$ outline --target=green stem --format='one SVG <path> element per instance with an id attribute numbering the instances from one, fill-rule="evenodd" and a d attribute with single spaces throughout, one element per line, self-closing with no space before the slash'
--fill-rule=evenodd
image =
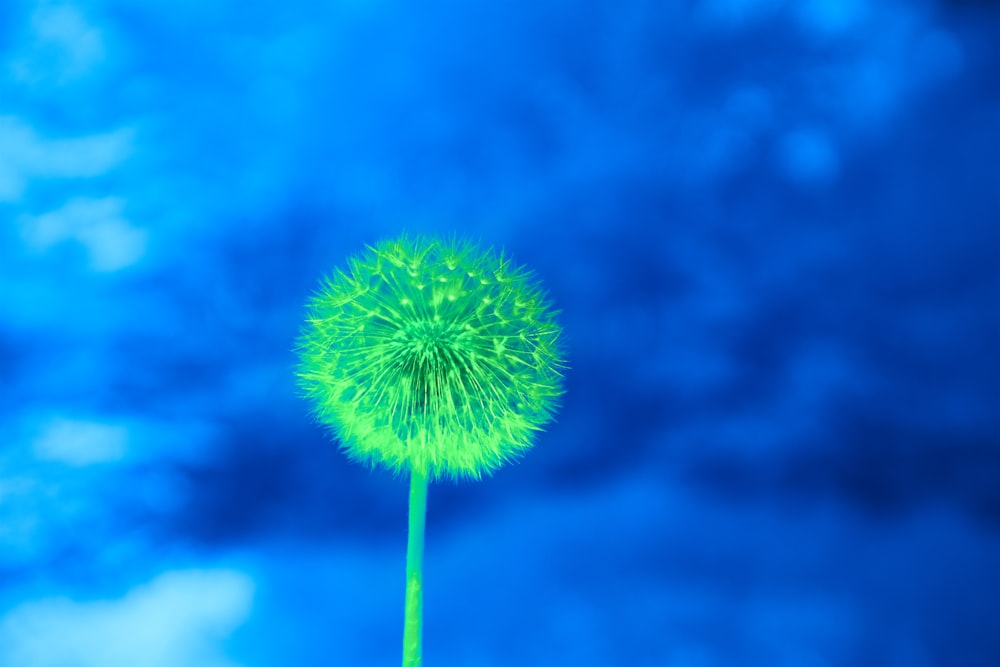
<path id="1" fill-rule="evenodd" d="M 422 622 L 422 572 L 428 480 L 427 471 L 411 470 L 406 571 L 406 592 L 402 667 L 420 667 L 422 660 L 422 642 L 421 638 Z"/>

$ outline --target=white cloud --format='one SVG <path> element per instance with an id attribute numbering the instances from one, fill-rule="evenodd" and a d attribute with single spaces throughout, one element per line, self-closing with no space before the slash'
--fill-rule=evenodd
<path id="1" fill-rule="evenodd" d="M 835 37 L 849 33 L 867 18 L 870 10 L 868 0 L 806 0 L 792 5 L 799 21 L 801 26 L 809 33 L 817 37 Z"/>
<path id="2" fill-rule="evenodd" d="M 60 208 L 38 216 L 23 216 L 20 221 L 22 238 L 28 246 L 41 253 L 55 245 L 67 241 L 74 241 L 82 245 L 88 253 L 90 266 L 94 271 L 107 272 L 119 270 L 138 262 L 145 253 L 147 242 L 147 231 L 133 227 L 123 215 L 124 202 L 117 197 L 97 198 L 74 198 Z"/>
<path id="3" fill-rule="evenodd" d="M 705 25 L 723 28 L 738 28 L 758 21 L 772 15 L 782 7 L 782 0 L 705 0 L 696 5 L 695 11 Z"/>
<path id="4" fill-rule="evenodd" d="M 88 22 L 77 8 L 67 4 L 57 4 L 40 6 L 31 17 L 28 39 L 17 55 L 10 61 L 8 68 L 15 79 L 27 83 L 45 82 L 64 83 L 86 74 L 104 59 L 105 51 L 104 40 L 100 31 Z"/>
<path id="5" fill-rule="evenodd" d="M 74 420 L 62 418 L 53 418 L 45 426 L 33 444 L 33 451 L 39 459 L 66 463 L 71 465 L 80 466 L 120 460 L 126 453 L 129 437 L 129 430 L 123 426 L 90 421 Z"/>
<path id="6" fill-rule="evenodd" d="M 83 178 L 96 176 L 106 172 L 123 161 L 131 153 L 133 132 L 127 128 L 70 139 L 46 139 L 38 136 L 34 129 L 13 116 L 0 116 L 0 202 L 14 202 L 19 200 L 30 178 Z"/>
<path id="7" fill-rule="evenodd" d="M 914 50 L 916 65 L 913 74 L 916 78 L 929 82 L 958 74 L 964 69 L 965 61 L 965 54 L 961 43 L 948 31 L 941 29 L 929 29 L 915 40 Z"/>
<path id="8" fill-rule="evenodd" d="M 164 573 L 149 583 L 135 588 L 120 599 L 82 602 L 61 598 L 44 599 L 25 603 L 9 612 L 0 622 L 0 664 L 22 667 L 176 667 L 235 667 L 235 663 L 225 657 L 221 645 L 228 635 L 246 620 L 251 610 L 254 585 L 249 576 L 235 570 L 184 570 Z"/>
<path id="9" fill-rule="evenodd" d="M 839 173 L 840 161 L 839 151 L 828 133 L 817 128 L 800 128 L 784 133 L 778 144 L 778 165 L 784 176 L 794 182 L 805 185 L 826 185 L 836 180 Z"/>

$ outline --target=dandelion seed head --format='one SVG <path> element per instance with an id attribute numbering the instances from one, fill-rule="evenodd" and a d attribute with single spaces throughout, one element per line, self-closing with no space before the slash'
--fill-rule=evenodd
<path id="1" fill-rule="evenodd" d="M 552 418 L 563 390 L 561 372 L 565 366 L 556 314 L 531 272 L 514 264 L 508 256 L 461 241 L 406 236 L 377 243 L 326 278 L 309 302 L 306 322 L 298 341 L 300 387 L 313 404 L 315 418 L 333 431 L 350 457 L 371 464 L 381 464 L 394 471 L 422 470 L 432 478 L 478 478 L 517 458 L 532 445 L 533 438 Z"/>

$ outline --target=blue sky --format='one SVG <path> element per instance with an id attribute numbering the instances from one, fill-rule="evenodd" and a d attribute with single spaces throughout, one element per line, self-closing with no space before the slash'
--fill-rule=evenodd
<path id="1" fill-rule="evenodd" d="M 427 544 L 425 659 L 429 666 L 552 665 L 993 666 L 998 660 L 1000 523 L 999 186 L 996 164 L 1000 149 L 1000 15 L 987 3 L 845 0 L 401 3 L 388 0 L 266 3 L 138 0 L 14 1 L 0 7 L 0 439 L 0 664 L 22 667 L 243 667 L 393 664 L 401 641 L 406 482 L 350 463 L 314 423 L 294 388 L 294 339 L 317 280 L 370 243 L 405 232 L 455 234 L 505 249 L 536 271 L 560 309 L 570 362 L 564 409 L 524 460 L 481 482 L 431 487 Z"/>

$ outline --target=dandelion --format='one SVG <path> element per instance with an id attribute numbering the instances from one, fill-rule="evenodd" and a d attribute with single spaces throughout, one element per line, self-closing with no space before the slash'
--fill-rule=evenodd
<path id="1" fill-rule="evenodd" d="M 561 395 L 564 360 L 554 310 L 531 272 L 514 264 L 508 256 L 464 242 L 405 236 L 375 244 L 325 280 L 309 303 L 306 323 L 298 342 L 300 387 L 313 404 L 315 418 L 333 431 L 350 458 L 410 475 L 410 494 L 403 666 L 414 667 L 421 662 L 422 555 L 428 479 L 480 478 L 519 456 L 532 445 L 535 434 L 551 421 Z"/>
<path id="2" fill-rule="evenodd" d="M 307 324 L 300 338 L 299 384 L 313 401 L 316 419 L 332 429 L 350 457 L 368 463 L 380 463 L 394 471 L 419 471 L 435 478 L 480 478 L 530 448 L 534 434 L 550 421 L 562 391 L 560 333 L 548 301 L 529 272 L 514 265 L 506 255 L 482 251 L 468 243 L 405 237 L 378 244 L 327 279 L 310 302 Z"/>

